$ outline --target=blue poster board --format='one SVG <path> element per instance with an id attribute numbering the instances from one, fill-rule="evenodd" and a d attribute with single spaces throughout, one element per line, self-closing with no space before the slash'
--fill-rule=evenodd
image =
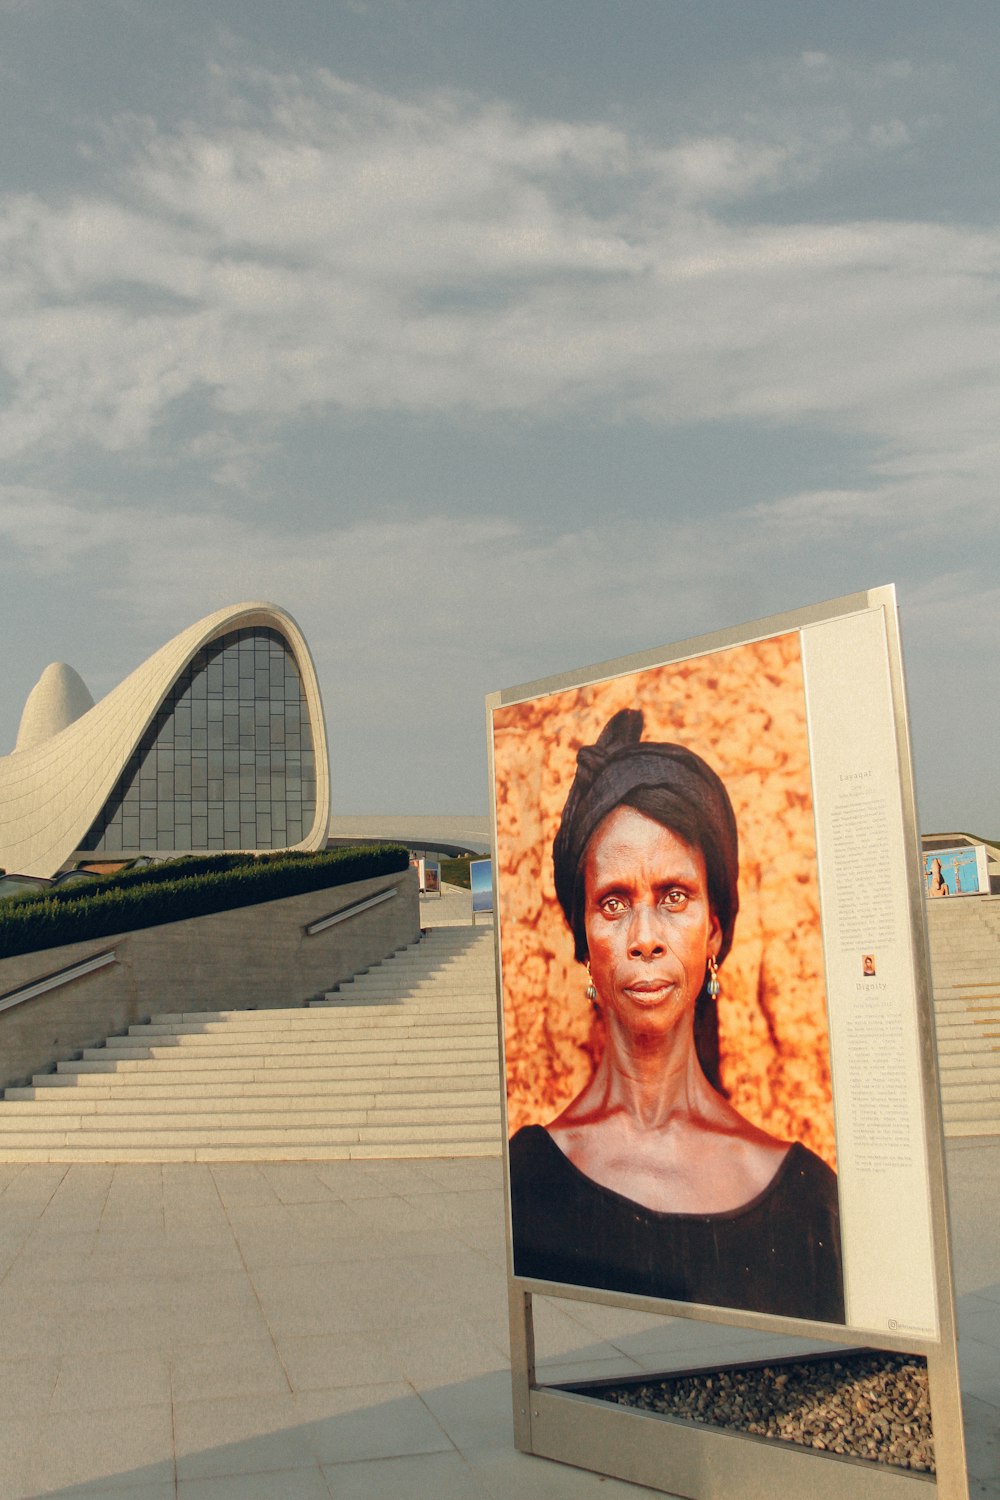
<path id="1" fill-rule="evenodd" d="M 976 845 L 937 850 L 924 854 L 924 872 L 927 897 L 989 894 L 990 888 L 986 852 L 984 845 Z"/>
<path id="2" fill-rule="evenodd" d="M 469 862 L 473 914 L 493 912 L 492 859 L 486 859 Z"/>

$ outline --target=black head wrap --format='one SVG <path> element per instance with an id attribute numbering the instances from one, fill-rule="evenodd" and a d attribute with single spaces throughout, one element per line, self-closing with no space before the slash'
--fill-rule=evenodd
<path id="1" fill-rule="evenodd" d="M 733 808 L 722 780 L 701 757 L 677 743 L 641 742 L 643 712 L 624 708 L 607 722 L 596 743 L 578 750 L 576 775 L 565 805 L 553 848 L 556 893 L 574 938 L 577 961 L 587 959 L 583 891 L 583 864 L 588 843 L 601 822 L 619 805 L 628 805 L 656 820 L 702 852 L 705 861 L 709 901 L 723 932 L 718 962 L 729 952 L 738 905 L 738 836 Z"/>

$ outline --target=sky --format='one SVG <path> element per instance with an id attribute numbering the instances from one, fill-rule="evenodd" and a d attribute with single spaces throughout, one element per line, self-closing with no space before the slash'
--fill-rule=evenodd
<path id="1" fill-rule="evenodd" d="M 334 812 L 484 813 L 487 808 L 484 695 L 502 688 L 894 581 L 898 588 L 921 827 L 998 837 L 1000 238 L 996 0 L 822 0 L 168 0 L 0 0 L 0 580 L 6 665 L 0 685 L 0 754 L 12 749 L 25 697 L 49 661 L 69 661 L 98 698 L 180 629 L 217 607 L 256 597 L 284 606 L 313 648 L 327 712 Z"/>

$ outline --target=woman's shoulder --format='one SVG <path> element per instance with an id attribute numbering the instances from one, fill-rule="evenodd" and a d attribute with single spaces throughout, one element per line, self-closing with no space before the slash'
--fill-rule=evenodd
<path id="1" fill-rule="evenodd" d="M 778 1177 L 778 1184 L 782 1190 L 794 1193 L 797 1198 L 808 1196 L 836 1210 L 838 1202 L 836 1173 L 823 1159 L 798 1141 L 790 1147 Z"/>
<path id="2" fill-rule="evenodd" d="M 819 1179 L 836 1181 L 836 1175 L 832 1168 L 817 1154 L 800 1142 L 794 1142 L 789 1149 L 788 1158 L 790 1165 L 799 1173 Z"/>
<path id="3" fill-rule="evenodd" d="M 547 1130 L 542 1125 L 524 1125 L 510 1138 L 508 1150 L 512 1169 L 517 1165 L 525 1165 L 547 1159 L 551 1156 L 553 1144 Z"/>

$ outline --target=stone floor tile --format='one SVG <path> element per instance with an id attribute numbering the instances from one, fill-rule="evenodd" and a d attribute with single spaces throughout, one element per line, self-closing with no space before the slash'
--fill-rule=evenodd
<path id="1" fill-rule="evenodd" d="M 45 1409 L 45 1405 L 29 1413 L 16 1413 L 3 1407 L 3 1418 L 0 1422 L 0 1500 L 32 1500 L 37 1493 L 32 1476 L 32 1464 L 38 1438 L 38 1429 Z"/>
<path id="2" fill-rule="evenodd" d="M 288 1394 L 291 1385 L 271 1339 L 220 1343 L 176 1345 L 170 1352 L 170 1381 L 174 1401 L 179 1402 L 247 1395 Z"/>
<path id="3" fill-rule="evenodd" d="M 347 1336 L 342 1334 L 278 1337 L 277 1348 L 292 1388 L 298 1392 L 370 1384 L 398 1383 L 409 1377 L 399 1356 L 397 1336 L 375 1337 L 369 1331 Z"/>
<path id="4" fill-rule="evenodd" d="M 291 1234 L 287 1227 L 281 1229 L 273 1228 L 262 1231 L 244 1231 L 234 1243 L 241 1262 L 252 1278 L 266 1269 L 325 1264 L 330 1260 L 330 1244 L 321 1235 Z M 352 1248 L 352 1258 L 356 1257 L 356 1247 Z"/>
<path id="5" fill-rule="evenodd" d="M 446 1452 L 323 1466 L 334 1500 L 491 1500 L 490 1493 L 465 1459 L 457 1453 Z"/>
<path id="6" fill-rule="evenodd" d="M 331 1194 L 325 1200 L 296 1201 L 282 1205 L 285 1215 L 283 1226 L 286 1232 L 321 1234 L 330 1238 L 341 1238 L 367 1232 L 369 1225 L 367 1217 L 358 1213 L 359 1206 L 364 1206 L 367 1200 L 348 1202 Z"/>
<path id="7" fill-rule="evenodd" d="M 459 1230 L 466 1224 L 477 1223 L 496 1224 L 501 1210 L 496 1189 L 476 1186 L 465 1191 L 439 1191 L 421 1194 L 415 1199 L 427 1213 L 452 1229 Z"/>
<path id="8" fill-rule="evenodd" d="M 434 1184 L 421 1161 L 400 1161 L 387 1159 L 355 1162 L 337 1162 L 316 1164 L 315 1170 L 333 1194 L 348 1202 L 383 1196 L 406 1196 L 412 1191 L 419 1191 L 423 1184 L 433 1189 Z"/>
<path id="9" fill-rule="evenodd" d="M 410 1257 L 409 1264 L 412 1269 L 408 1283 L 418 1295 L 424 1295 L 435 1302 L 449 1296 L 461 1301 L 468 1299 L 486 1300 L 498 1285 L 497 1269 L 478 1253 L 453 1245 L 449 1252 L 433 1256 Z"/>
<path id="10" fill-rule="evenodd" d="M 224 1211 L 225 1222 L 231 1235 L 236 1239 L 248 1232 L 259 1232 L 271 1229 L 288 1232 L 290 1206 L 282 1204 L 272 1196 L 266 1200 L 246 1199 L 227 1204 Z"/>
<path id="11" fill-rule="evenodd" d="M 503 1177 L 502 1161 L 499 1152 L 495 1155 L 479 1157 L 428 1158 L 423 1164 L 426 1175 L 434 1181 L 452 1190 L 464 1190 L 487 1187 L 498 1191 L 502 1185 Z"/>
<path id="12" fill-rule="evenodd" d="M 461 1320 L 444 1324 L 438 1320 L 429 1321 L 396 1330 L 391 1339 L 393 1354 L 407 1380 L 418 1390 L 461 1382 L 500 1371 L 507 1377 L 509 1367 L 507 1357 L 485 1331 Z"/>
<path id="13" fill-rule="evenodd" d="M 330 1500 L 331 1490 L 320 1468 L 316 1466 L 253 1474 L 244 1473 L 203 1478 L 179 1478 L 177 1485 L 177 1500 Z"/>
<path id="14" fill-rule="evenodd" d="M 118 1312 L 106 1307 L 100 1316 L 91 1314 L 63 1338 L 69 1347 L 77 1337 L 94 1349 L 103 1350 L 161 1348 L 168 1351 L 176 1347 L 198 1343 L 230 1344 L 240 1340 L 267 1339 L 267 1325 L 248 1283 L 242 1296 L 223 1299 L 207 1296 L 180 1300 L 174 1305 L 155 1302 L 144 1308 L 140 1304 Z"/>
<path id="15" fill-rule="evenodd" d="M 477 1450 L 511 1446 L 513 1439 L 510 1376 L 508 1371 L 502 1370 L 473 1379 L 445 1386 L 428 1388 L 421 1391 L 422 1398 L 456 1448 L 467 1455 Z"/>
<path id="16" fill-rule="evenodd" d="M 280 1203 L 274 1188 L 255 1163 L 217 1163 L 209 1168 L 220 1199 L 225 1206 L 241 1203 Z"/>
<path id="17" fill-rule="evenodd" d="M 286 1163 L 263 1163 L 260 1169 L 266 1180 L 282 1204 L 307 1203 L 324 1203 L 332 1200 L 334 1196 L 327 1185 L 310 1165 L 290 1162 Z"/>
<path id="18" fill-rule="evenodd" d="M 73 1283 L 35 1283 L 8 1288 L 6 1282 L 0 1292 L 0 1322 L 5 1350 L 29 1357 L 44 1354 L 61 1354 L 66 1343 L 74 1310 Z"/>
<path id="19" fill-rule="evenodd" d="M 962 1391 L 1000 1409 L 1000 1348 L 995 1344 L 985 1342 L 967 1335 L 960 1340 L 959 1349 L 960 1384 Z"/>
<path id="20" fill-rule="evenodd" d="M 229 1475 L 264 1474 L 299 1468 L 316 1469 L 317 1459 L 306 1438 L 293 1395 L 234 1397 L 174 1403 L 174 1430 L 178 1481 Z"/>
<path id="21" fill-rule="evenodd" d="M 366 1258 L 372 1260 L 412 1261 L 423 1258 L 439 1259 L 445 1256 L 461 1253 L 468 1248 L 456 1239 L 455 1235 L 441 1225 L 429 1223 L 422 1228 L 374 1231 L 368 1241 L 370 1248 Z"/>
<path id="22" fill-rule="evenodd" d="M 319 1462 L 324 1465 L 452 1450 L 452 1445 L 427 1405 L 408 1385 L 397 1385 L 347 1388 L 305 1393 L 295 1399 L 306 1439 Z"/>
<path id="23" fill-rule="evenodd" d="M 355 1200 L 350 1207 L 360 1227 L 377 1232 L 422 1231 L 434 1227 L 436 1221 L 421 1204 L 421 1200 L 405 1198 L 396 1194 Z"/>
<path id="24" fill-rule="evenodd" d="M 165 1353 L 156 1349 L 116 1351 L 113 1355 L 91 1351 L 69 1350 L 62 1359 L 57 1382 L 51 1396 L 50 1411 L 57 1412 L 125 1410 L 135 1407 L 158 1406 L 170 1402 L 171 1395 L 168 1365 Z"/>
<path id="25" fill-rule="evenodd" d="M 964 1421 L 967 1465 L 970 1476 L 995 1487 L 996 1494 L 1000 1497 L 1000 1404 L 988 1403 L 971 1396 L 963 1394 L 962 1404 Z"/>
<path id="26" fill-rule="evenodd" d="M 0 1360 L 0 1411 L 5 1421 L 9 1416 L 45 1413 L 47 1409 L 58 1377 L 60 1361 L 58 1355 L 47 1352 L 37 1355 L 18 1355 L 16 1350 L 7 1350 L 13 1357 Z"/>
<path id="27" fill-rule="evenodd" d="M 119 1479 L 130 1482 L 174 1481 L 173 1433 L 170 1404 L 165 1403 L 155 1406 L 135 1407 L 123 1412 L 117 1410 L 97 1412 L 79 1410 L 50 1412 L 40 1425 L 31 1474 L 39 1494 L 73 1485 L 109 1486 Z"/>
<path id="28" fill-rule="evenodd" d="M 134 1481 L 127 1475 L 112 1482 L 93 1484 L 75 1484 L 46 1492 L 50 1500 L 176 1500 L 176 1484 L 173 1478 L 148 1481 L 138 1479 Z M 45 1500 L 44 1496 L 37 1500 Z"/>
<path id="29" fill-rule="evenodd" d="M 490 1222 L 473 1220 L 454 1225 L 451 1232 L 462 1243 L 481 1254 L 500 1270 L 505 1272 L 507 1249 L 506 1228 L 501 1221 Z"/>
<path id="30" fill-rule="evenodd" d="M 162 1239 L 129 1246 L 98 1244 L 87 1268 L 88 1278 L 97 1281 L 115 1282 L 133 1278 L 146 1281 L 147 1286 L 174 1280 L 181 1265 L 187 1278 L 217 1276 L 239 1276 L 245 1271 L 236 1241 L 230 1235 L 228 1240 L 202 1244 L 168 1242 Z"/>
<path id="31" fill-rule="evenodd" d="M 56 1234 L 40 1226 L 24 1238 L 17 1254 L 11 1261 L 5 1281 L 6 1286 L 27 1281 L 40 1282 L 56 1282 L 77 1281 L 87 1273 L 98 1235 L 96 1228 L 62 1234 Z"/>
<path id="32" fill-rule="evenodd" d="M 967 1294 L 958 1300 L 957 1309 L 958 1325 L 960 1338 L 969 1337 L 989 1344 L 1000 1352 L 1000 1301 L 978 1294 Z"/>

